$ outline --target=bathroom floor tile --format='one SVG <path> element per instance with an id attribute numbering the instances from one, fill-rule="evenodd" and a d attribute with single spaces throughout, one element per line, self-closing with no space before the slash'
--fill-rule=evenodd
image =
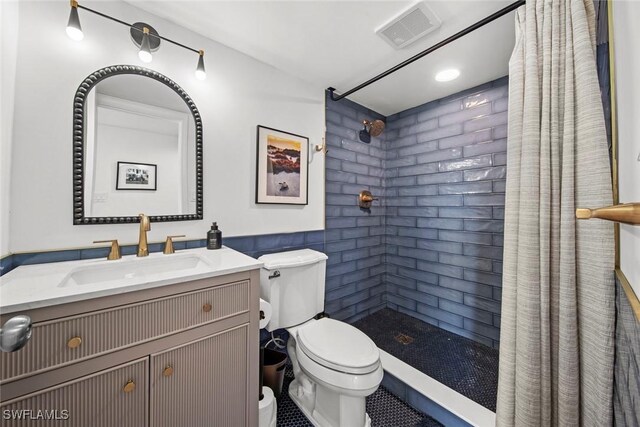
<path id="1" fill-rule="evenodd" d="M 373 427 L 442 427 L 442 425 L 435 420 L 415 410 L 407 405 L 384 388 L 380 387 L 376 392 L 367 398 L 367 411 L 371 418 Z M 278 401 L 278 408 L 277 427 L 312 427 L 312 425 L 306 418 L 291 399 L 288 394 L 288 389 L 290 382 L 294 379 L 292 367 L 287 365 L 282 393 Z"/>
<path id="2" fill-rule="evenodd" d="M 429 324 L 408 315 L 389 309 L 383 309 L 357 321 L 352 325 L 363 331 L 375 342 L 378 347 L 470 399 L 495 412 L 498 380 L 498 351 L 474 341 Z"/>
<path id="3" fill-rule="evenodd" d="M 390 392 L 385 387 L 380 387 L 376 392 L 367 398 L 367 411 L 371 418 L 373 427 L 443 427 L 441 423 L 409 406 Z"/>

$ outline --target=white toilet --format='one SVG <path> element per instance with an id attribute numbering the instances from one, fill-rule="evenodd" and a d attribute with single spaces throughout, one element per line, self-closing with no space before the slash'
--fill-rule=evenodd
<path id="1" fill-rule="evenodd" d="M 313 425 L 323 427 L 364 427 L 372 425 L 366 412 L 365 397 L 376 391 L 382 381 L 383 373 L 378 349 L 373 341 L 361 331 L 348 324 L 328 318 L 315 319 L 316 315 L 324 311 L 325 274 L 327 256 L 321 252 L 305 249 L 266 255 L 259 258 L 264 264 L 260 275 L 261 297 L 272 305 L 272 318 L 265 328 L 270 331 L 285 327 L 289 333 L 288 350 L 295 377 L 289 388 L 289 395 Z"/>

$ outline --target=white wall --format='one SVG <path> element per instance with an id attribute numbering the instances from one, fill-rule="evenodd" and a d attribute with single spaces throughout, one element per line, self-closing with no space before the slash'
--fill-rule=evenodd
<path id="1" fill-rule="evenodd" d="M 640 49 L 638 43 L 640 39 L 640 2 L 626 1 L 613 1 L 613 17 L 616 94 L 619 154 L 618 160 L 620 203 L 640 202 L 640 82 L 638 78 L 640 71 Z M 640 296 L 640 226 L 620 225 L 620 267 L 634 289 L 636 295 Z"/>
<path id="2" fill-rule="evenodd" d="M 309 206 L 255 205 L 254 199 L 256 143 L 255 126 L 261 124 L 310 137 L 311 144 L 321 144 L 324 126 L 323 88 L 315 87 L 249 57 L 119 1 L 85 3 L 86 5 L 130 22 L 147 21 L 162 34 L 186 44 L 206 51 L 207 80 L 201 82 L 193 77 L 198 55 L 165 43 L 155 55 L 150 67 L 177 81 L 191 96 L 202 114 L 204 134 L 204 221 L 161 223 L 151 224 L 150 241 L 162 241 L 167 234 L 186 234 L 190 238 L 204 238 L 211 221 L 218 221 L 225 236 L 235 236 L 323 229 L 324 225 L 324 157 L 315 155 L 310 165 Z M 68 0 L 49 2 L 20 2 L 20 10 L 11 196 L 11 250 L 15 252 L 88 246 L 95 239 L 119 238 L 122 243 L 134 243 L 137 239 L 137 225 L 72 226 L 71 128 L 73 95 L 79 84 L 90 73 L 104 66 L 119 64 L 142 65 L 126 28 L 81 10 L 80 17 L 85 35 L 83 42 L 74 42 L 65 35 L 65 28 L 69 11 Z"/>
<path id="3" fill-rule="evenodd" d="M 7 255 L 10 251 L 10 190 L 12 131 L 14 104 L 14 93 L 17 51 L 18 17 L 18 6 L 16 2 L 6 2 L 0 1 L 0 25 L 2 33 L 0 40 L 0 162 L 0 257 Z"/>
<path id="4" fill-rule="evenodd" d="M 114 125 L 103 123 L 101 108 L 98 108 L 98 117 L 96 157 L 94 188 L 94 195 L 101 194 L 107 199 L 99 203 L 95 198 L 90 216 L 110 216 L 127 215 L 134 216 L 141 212 L 156 215 L 184 213 L 195 213 L 195 210 L 188 212 L 182 208 L 183 196 L 182 178 L 183 174 L 183 160 L 187 153 L 180 152 L 179 122 L 170 123 L 162 118 L 144 117 L 128 111 L 106 110 L 104 115 L 115 115 Z M 157 184 L 155 191 L 116 190 L 118 171 L 116 166 L 119 161 L 132 162 L 142 162 L 156 165 Z M 171 123 L 175 126 L 172 133 L 167 129 Z M 117 126 L 125 124 L 129 119 L 131 126 Z M 157 125 L 155 129 L 150 129 L 153 124 Z"/>

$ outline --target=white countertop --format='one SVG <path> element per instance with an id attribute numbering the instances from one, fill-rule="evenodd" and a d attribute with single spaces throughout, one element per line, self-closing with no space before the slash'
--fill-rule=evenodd
<path id="1" fill-rule="evenodd" d="M 108 261 L 104 258 L 20 266 L 0 278 L 0 315 L 117 294 L 169 285 L 187 281 L 203 279 L 261 268 L 262 262 L 229 248 L 224 247 L 215 251 L 204 248 L 182 250 L 170 255 L 159 253 L 152 253 L 148 257 L 138 258 L 134 255 L 126 256 L 119 260 Z M 196 267 L 187 270 L 167 271 L 117 280 L 105 281 L 94 283 L 60 285 L 68 282 L 74 272 L 90 271 L 96 267 L 106 271 L 109 266 L 118 266 L 133 265 L 140 260 L 151 262 L 190 257 L 195 257 L 201 260 Z"/>

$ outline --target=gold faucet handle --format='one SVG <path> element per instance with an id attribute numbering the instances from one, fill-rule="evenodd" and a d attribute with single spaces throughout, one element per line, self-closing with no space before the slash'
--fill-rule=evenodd
<path id="1" fill-rule="evenodd" d="M 93 241 L 93 243 L 111 243 L 111 249 L 107 257 L 108 260 L 116 260 L 121 258 L 121 256 L 120 247 L 117 239 L 113 239 L 115 240 L 103 240 Z"/>
<path id="2" fill-rule="evenodd" d="M 164 249 L 163 252 L 165 254 L 171 254 L 175 253 L 175 250 L 173 244 L 173 239 L 176 238 L 182 238 L 187 236 L 185 235 L 169 235 L 171 236 L 167 236 Z"/>

